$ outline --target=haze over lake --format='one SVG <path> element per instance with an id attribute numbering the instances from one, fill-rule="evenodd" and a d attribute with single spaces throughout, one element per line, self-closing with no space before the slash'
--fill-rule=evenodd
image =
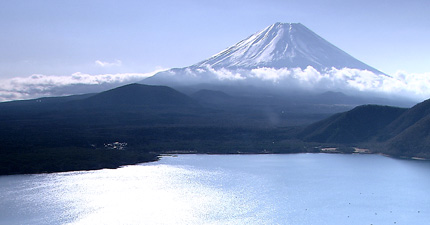
<path id="1" fill-rule="evenodd" d="M 423 161 L 401 160 L 375 155 L 305 154 L 289 154 L 287 155 L 180 155 L 176 157 L 166 156 L 157 162 L 124 167 L 119 169 L 108 169 L 95 171 L 29 175 L 0 176 L 0 224 L 331 224 L 416 224 L 427 224 L 430 219 L 430 163 Z"/>

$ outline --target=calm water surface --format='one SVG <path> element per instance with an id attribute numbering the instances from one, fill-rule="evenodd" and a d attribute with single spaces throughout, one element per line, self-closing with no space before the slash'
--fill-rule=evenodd
<path id="1" fill-rule="evenodd" d="M 161 161 L 116 169 L 110 169 L 95 171 L 32 175 L 0 176 L 0 224 L 295 224 L 319 224 L 336 225 L 355 224 L 359 225 L 400 224 L 430 225 L 430 162 L 399 160 L 376 155 L 298 154 L 290 155 L 180 155 L 176 157 L 164 157 Z"/>

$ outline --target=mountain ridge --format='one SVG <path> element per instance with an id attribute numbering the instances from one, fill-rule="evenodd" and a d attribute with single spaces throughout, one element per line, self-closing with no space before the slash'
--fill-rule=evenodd
<path id="1" fill-rule="evenodd" d="M 369 105 L 359 106 L 349 111 L 336 114 L 328 118 L 310 125 L 300 132 L 298 137 L 307 142 L 314 142 L 330 144 L 344 144 L 352 146 L 370 146 L 373 152 L 377 152 L 399 157 L 420 157 L 430 159 L 430 99 L 416 105 L 411 108 L 400 108 L 388 106 Z"/>
<path id="2" fill-rule="evenodd" d="M 125 105 L 140 106 L 153 107 L 162 106 L 160 107 L 170 106 L 174 107 L 183 106 L 194 106 L 198 104 L 192 100 L 192 99 L 182 93 L 175 90 L 169 87 L 165 86 L 154 86 L 134 83 L 132 84 L 126 85 L 106 91 L 99 93 L 88 98 L 83 100 L 82 102 L 93 106 L 98 105 L 115 106 L 122 107 Z"/>
<path id="3" fill-rule="evenodd" d="M 380 74 L 384 74 L 376 69 L 367 65 L 356 59 L 327 41 L 312 31 L 301 23 L 285 23 L 277 22 L 254 34 L 232 46 L 209 58 L 193 65 L 190 67 L 199 67 L 210 66 L 214 68 L 257 68 L 261 67 L 280 68 L 292 68 L 299 67 L 304 69 L 309 65 L 320 71 L 334 67 L 338 69 L 346 68 L 354 68 L 371 71 Z"/>
<path id="4" fill-rule="evenodd" d="M 325 143 L 332 143 L 353 144 L 365 142 L 369 141 L 379 134 L 387 126 L 400 116 L 408 110 L 408 109 L 388 106 L 372 105 L 362 105 L 346 112 L 336 114 L 324 120 L 315 123 L 306 127 L 299 135 L 303 140 Z"/>

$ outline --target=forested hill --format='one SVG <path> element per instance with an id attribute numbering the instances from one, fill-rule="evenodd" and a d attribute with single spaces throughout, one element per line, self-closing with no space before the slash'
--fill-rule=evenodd
<path id="1" fill-rule="evenodd" d="M 413 157 L 430 158 L 430 100 L 427 100 L 409 109 L 385 106 L 370 105 L 360 106 L 346 112 L 334 115 L 326 119 L 307 126 L 299 135 L 300 138 L 309 142 L 330 143 L 345 144 L 352 146 L 374 146 L 373 151 L 401 157 Z"/>
<path id="2" fill-rule="evenodd" d="M 401 115 L 407 111 L 407 109 L 387 106 L 371 105 L 363 105 L 343 113 L 336 114 L 326 119 L 313 124 L 307 127 L 299 135 L 303 140 L 308 141 L 327 143 L 340 143 L 345 144 L 360 143 L 370 141 L 380 134 L 380 132 Z"/>

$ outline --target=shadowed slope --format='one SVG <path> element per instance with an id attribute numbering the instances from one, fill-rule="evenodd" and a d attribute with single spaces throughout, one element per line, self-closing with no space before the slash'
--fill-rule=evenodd
<path id="1" fill-rule="evenodd" d="M 379 138 L 380 142 L 381 141 L 387 140 L 394 137 L 407 129 L 427 116 L 430 115 L 430 99 L 429 99 L 414 106 L 408 110 L 384 129 L 383 132 Z"/>
<path id="2" fill-rule="evenodd" d="M 179 107 L 186 106 L 192 106 L 196 104 L 192 99 L 185 95 L 169 87 L 165 86 L 153 86 L 138 84 L 130 84 L 117 88 L 100 93 L 94 96 L 88 98 L 82 101 L 82 104 L 93 107 L 113 106 L 115 105 L 123 107 L 128 105 L 131 106 L 162 107 L 163 106 L 175 106 Z"/>
<path id="3" fill-rule="evenodd" d="M 355 108 L 347 112 L 337 114 L 326 119 L 308 126 L 299 136 L 308 141 L 327 143 L 356 143 L 368 141 L 373 138 L 384 128 L 403 113 L 407 110 L 406 109 L 386 106 L 370 105 L 363 105 Z"/>
<path id="4" fill-rule="evenodd" d="M 430 158 L 430 100 L 427 100 L 418 104 L 404 113 L 392 123 L 383 130 L 379 139 L 384 141 L 388 139 L 385 151 L 396 155 L 405 156 L 415 156 L 427 158 Z"/>

